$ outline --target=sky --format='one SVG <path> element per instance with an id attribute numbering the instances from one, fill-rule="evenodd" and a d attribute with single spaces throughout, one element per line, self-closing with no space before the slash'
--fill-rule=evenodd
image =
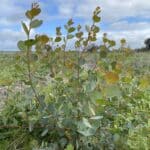
<path id="1" fill-rule="evenodd" d="M 101 21 L 100 25 L 101 30 L 98 36 L 100 42 L 101 36 L 102 38 L 103 33 L 107 33 L 109 38 L 118 41 L 122 38 L 124 38 L 127 40 L 128 44 L 131 48 L 139 48 L 144 46 L 144 40 L 150 36 L 150 0 L 1 0 L 0 9 L 0 50 L 17 50 L 17 41 L 22 40 L 26 38 L 21 25 L 21 21 L 27 22 L 24 14 L 26 10 L 30 8 L 32 2 L 39 2 L 40 6 L 42 10 L 41 15 L 38 17 L 43 20 L 43 25 L 39 28 L 32 31 L 32 35 L 38 33 L 43 34 L 47 34 L 50 36 L 55 36 L 55 28 L 59 26 L 63 27 L 63 26 L 67 21 L 68 19 L 73 18 L 75 24 L 91 24 L 91 18 L 93 10 L 98 6 L 100 6 L 102 11 L 101 14 Z"/>

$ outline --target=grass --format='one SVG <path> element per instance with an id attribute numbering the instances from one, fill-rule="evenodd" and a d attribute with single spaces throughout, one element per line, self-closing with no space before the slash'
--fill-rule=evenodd
<path id="1" fill-rule="evenodd" d="M 124 55 L 115 52 L 113 53 L 109 53 L 106 63 L 106 67 L 111 62 L 115 60 L 123 62 L 121 70 L 123 71 L 121 75 L 123 75 L 120 82 L 111 88 L 111 86 L 107 85 L 109 90 L 104 87 L 106 93 L 110 95 L 110 99 L 106 97 L 107 101 L 103 99 L 99 99 L 99 86 L 103 87 L 103 78 L 99 77 L 98 85 L 95 89 L 91 91 L 91 86 L 95 84 L 94 80 L 95 75 L 101 75 L 101 70 L 96 74 L 89 73 L 89 80 L 86 76 L 88 72 L 84 70 L 81 75 L 82 82 L 87 89 L 87 93 L 82 93 L 81 97 L 81 101 L 89 98 L 86 95 L 92 96 L 92 101 L 97 101 L 95 104 L 97 109 L 96 114 L 102 116 L 102 123 L 100 126 L 101 129 L 96 138 L 92 137 L 93 146 L 99 138 L 107 145 L 111 147 L 111 144 L 115 144 L 118 149 L 125 149 L 146 150 L 142 147 L 148 147 L 148 134 L 149 123 L 147 123 L 150 96 L 146 90 L 141 90 L 136 89 L 139 85 L 138 81 L 145 76 L 150 75 L 150 53 L 133 53 L 127 57 Z M 50 115 L 47 114 L 39 112 L 31 106 L 31 100 L 33 99 L 32 90 L 28 88 L 28 84 L 22 92 L 22 95 L 15 91 L 15 85 L 11 85 L 11 84 L 21 80 L 20 76 L 16 70 L 16 66 L 18 62 L 16 59 L 16 53 L 1 53 L 0 56 L 1 69 L 0 76 L 0 87 L 4 88 L 10 86 L 11 91 L 9 96 L 9 99 L 6 103 L 4 111 L 0 115 L 0 123 L 12 124 L 17 126 L 26 124 L 28 129 L 28 122 L 32 124 L 32 121 Z M 63 73 L 67 76 L 62 77 L 61 72 L 56 75 L 55 82 L 51 82 L 47 85 L 42 84 L 45 82 L 41 79 L 37 88 L 40 93 L 45 94 L 45 100 L 47 105 L 51 106 L 57 104 L 56 110 L 62 109 L 62 111 L 68 115 L 68 111 L 73 112 L 78 108 L 74 105 L 68 105 L 76 99 L 76 93 L 74 93 L 75 89 L 72 88 L 77 85 L 73 81 L 72 74 L 72 69 L 70 72 L 70 66 L 66 66 L 69 67 L 68 74 Z M 26 128 L 20 129 L 22 128 L 13 129 L 11 128 L 6 131 L 5 129 L 0 129 L 1 134 L 0 135 L 0 146 L 4 149 L 9 147 L 11 149 L 16 148 L 32 149 L 32 141 L 36 145 L 40 145 L 42 140 L 47 143 L 49 139 L 54 138 L 54 142 L 57 142 L 57 138 L 52 136 L 54 132 L 49 132 L 50 135 L 45 135 L 42 139 L 41 133 L 45 131 L 34 128 L 34 131 L 30 133 Z M 93 63 L 98 57 L 98 53 L 83 53 L 87 63 Z M 48 72 L 49 66 L 47 67 L 40 66 L 38 75 L 42 77 Z M 66 52 L 66 58 L 71 57 L 71 60 L 76 59 L 76 54 L 73 52 Z M 120 87 L 122 91 L 122 99 L 118 98 L 112 95 L 120 95 Z M 57 59 L 54 65 L 58 71 L 59 59 Z M 130 77 L 126 76 L 131 70 L 133 74 L 130 81 Z M 145 86 L 147 79 L 143 78 L 141 84 Z M 85 137 L 85 143 L 92 140 Z M 26 121 L 26 113 L 31 120 Z M 69 114 L 68 119 L 72 120 L 72 115 Z M 58 118 L 66 120 L 66 116 Z M 105 59 L 102 64 L 105 68 Z M 87 108 L 86 101 L 84 108 Z M 49 78 L 44 79 L 49 82 Z M 93 112 L 93 107 L 91 112 L 91 108 L 89 113 Z M 51 113 L 55 113 L 54 108 Z M 64 106 L 60 105 L 66 102 Z M 101 63 L 101 59 L 97 62 Z M 106 126 L 108 130 L 104 130 Z M 120 84 L 119 88 L 116 86 Z M 71 77 L 68 77 L 70 73 Z M 125 78 L 126 82 L 123 82 Z M 27 109 L 31 107 L 31 110 Z M 89 123 L 94 123 L 94 121 Z M 123 144 L 125 148 L 122 147 Z M 73 82 L 75 85 L 72 85 Z M 49 107 L 50 110 L 52 107 Z M 91 82 L 89 82 L 91 78 Z"/>

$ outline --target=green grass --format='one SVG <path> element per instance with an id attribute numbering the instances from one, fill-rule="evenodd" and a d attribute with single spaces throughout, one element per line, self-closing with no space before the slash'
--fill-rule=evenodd
<path id="1" fill-rule="evenodd" d="M 94 72 L 88 71 L 81 69 L 80 79 L 82 83 L 80 88 L 83 90 L 78 97 L 77 90 L 77 81 L 75 77 L 76 73 L 76 68 L 70 69 L 70 66 L 66 69 L 60 61 L 57 57 L 63 59 L 62 54 L 58 54 L 53 63 L 54 67 L 56 73 L 52 81 L 49 77 L 47 79 L 46 75 L 51 67 L 45 63 L 47 65 L 41 65 L 43 64 L 36 61 L 38 70 L 34 76 L 38 75 L 40 78 L 33 80 L 37 84 L 36 89 L 40 95 L 44 95 L 44 99 L 41 100 L 41 107 L 34 109 L 36 107 L 32 90 L 28 84 L 24 86 L 22 93 L 15 91 L 16 85 L 10 85 L 22 79 L 18 71 L 17 64 L 22 62 L 16 61 L 16 53 L 0 53 L 0 70 L 1 68 L 0 77 L 0 86 L 10 86 L 10 92 L 8 96 L 8 100 L 4 108 L 0 114 L 0 125 L 10 125 L 19 126 L 19 128 L 12 128 L 6 129 L 0 128 L 0 148 L 13 150 L 18 149 L 30 150 L 34 147 L 44 148 L 47 146 L 51 147 L 54 144 L 63 143 L 65 138 L 69 135 L 72 138 L 76 138 L 76 133 L 83 142 L 80 146 L 86 146 L 82 149 L 87 149 L 89 142 L 93 147 L 95 146 L 99 147 L 100 144 L 105 147 L 101 149 L 132 150 L 148 150 L 149 144 L 148 142 L 149 122 L 148 118 L 149 114 L 149 102 L 150 98 L 149 89 L 147 89 L 147 79 L 150 75 L 150 53 L 132 53 L 131 55 L 127 56 L 115 52 L 113 53 L 109 53 L 107 58 L 102 60 L 97 60 L 99 53 L 84 53 L 83 55 L 86 59 L 86 63 L 98 61 L 97 62 L 102 64 L 97 67 L 102 70 Z M 122 64 L 120 76 L 120 80 L 114 85 L 106 84 L 102 71 L 105 66 L 107 72 L 113 61 L 116 61 Z M 74 52 L 66 52 L 66 61 L 72 61 L 77 60 L 76 53 Z M 91 125 L 96 128 L 98 124 L 99 127 L 94 135 L 90 136 L 85 136 L 92 133 L 85 129 Z M 52 122 L 57 126 L 52 131 L 50 130 L 47 134 L 47 126 L 51 126 Z M 75 102 L 77 98 L 80 100 L 80 104 L 83 108 L 78 109 Z M 80 112 L 80 118 L 73 118 L 74 113 L 76 113 Z M 34 126 L 43 124 L 44 128 L 37 128 Z M 77 124 L 82 128 L 78 135 Z M 67 137 L 67 143 L 68 145 L 73 141 Z M 94 120 L 88 119 L 93 115 L 97 118 Z M 66 131 L 68 124 L 70 129 Z M 50 112 L 45 111 L 47 107 Z M 21 128 L 22 124 L 26 128 Z M 29 129 L 34 131 L 30 132 L 29 133 Z M 129 74 L 131 70 L 132 75 Z M 64 71 L 60 71 L 61 68 Z M 95 75 L 97 80 L 95 81 Z M 56 121 L 55 117 L 58 117 Z M 35 67 L 31 68 L 34 70 Z"/>
<path id="2" fill-rule="evenodd" d="M 17 53 L 18 52 L 0 52 L 0 71 L 0 85 L 6 84 L 10 82 L 14 79 L 15 75 L 15 68 L 16 62 L 15 57 Z M 130 56 L 125 59 L 124 65 L 132 66 L 133 67 L 136 72 L 137 70 L 137 75 L 144 74 L 149 74 L 150 72 L 150 52 L 141 52 L 139 53 L 134 53 L 134 54 Z M 66 56 L 67 55 L 69 55 L 70 58 L 70 55 L 73 59 L 76 54 L 74 53 L 76 52 L 67 52 Z M 95 55 L 91 53 L 90 56 L 93 60 L 94 59 L 92 55 Z M 110 52 L 110 59 L 112 54 Z M 117 55 L 116 53 L 115 55 Z"/>

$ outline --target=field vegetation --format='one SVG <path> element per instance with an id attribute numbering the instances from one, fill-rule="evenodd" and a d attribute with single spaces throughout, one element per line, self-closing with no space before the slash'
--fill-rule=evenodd
<path id="1" fill-rule="evenodd" d="M 13 53 L 1 53 L 0 56 L 0 144 L 0 150 L 149 150 L 150 146 L 149 140 L 150 138 L 150 63 L 150 52 L 136 52 L 128 48 L 125 38 L 120 40 L 120 48 L 114 51 L 115 41 L 108 38 L 107 34 L 103 35 L 102 44 L 92 51 L 87 51 L 89 45 L 94 44 L 97 40 L 97 35 L 100 31 L 99 24 L 101 20 L 100 15 L 101 10 L 99 6 L 94 10 L 91 25 L 87 25 L 84 29 L 80 24 L 76 28 L 72 19 L 69 20 L 64 27 L 66 31 L 66 37 L 62 32 L 60 27 L 56 27 L 56 37 L 50 37 L 47 35 L 41 35 L 37 34 L 34 39 L 29 37 L 31 30 L 40 26 L 43 21 L 36 18 L 41 12 L 39 5 L 34 3 L 30 9 L 25 14 L 30 23 L 28 25 L 22 22 L 22 26 L 28 39 L 18 42 L 18 47 L 20 51 Z M 74 50 L 68 52 L 68 42 L 74 38 Z"/>

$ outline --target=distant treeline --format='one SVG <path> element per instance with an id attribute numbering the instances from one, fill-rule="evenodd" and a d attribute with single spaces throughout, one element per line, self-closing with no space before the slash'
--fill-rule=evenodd
<path id="1" fill-rule="evenodd" d="M 136 52 L 150 52 L 150 49 L 144 47 L 142 48 L 135 49 Z"/>

